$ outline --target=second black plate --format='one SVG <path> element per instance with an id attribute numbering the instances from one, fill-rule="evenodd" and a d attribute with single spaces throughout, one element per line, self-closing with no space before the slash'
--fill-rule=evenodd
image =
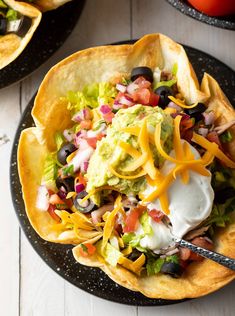
<path id="1" fill-rule="evenodd" d="M 185 0 L 165 0 L 182 13 L 204 23 L 224 29 L 233 30 L 235 30 L 235 15 L 217 17 L 209 16 L 199 11 L 194 8 Z M 206 1 L 208 0 L 203 0 Z"/>
<path id="2" fill-rule="evenodd" d="M 75 26 L 85 4 L 85 0 L 75 0 L 70 2 L 69 2 L 55 10 L 44 13 L 41 21 L 31 40 L 23 52 L 19 56 L 18 58 L 7 66 L 0 70 L 0 89 L 6 87 L 23 79 L 35 70 L 47 60 L 61 46 L 72 31 Z"/>
<path id="3" fill-rule="evenodd" d="M 10 178 L 12 198 L 15 210 L 21 226 L 24 232 L 32 246 L 39 255 L 46 263 L 50 267 L 63 278 L 79 288 L 104 299 L 124 304 L 143 306 L 154 306 L 167 305 L 182 302 L 178 301 L 155 299 L 151 299 L 144 296 L 140 293 L 131 291 L 113 282 L 110 278 L 97 268 L 92 268 L 81 265 L 75 262 L 71 250 L 73 246 L 57 244 L 44 241 L 39 237 L 30 224 L 26 214 L 17 168 L 17 150 L 20 134 L 23 129 L 33 126 L 33 120 L 31 116 L 31 110 L 33 106 L 34 97 L 29 103 L 21 119 L 15 138 L 11 157 Z M 218 60 L 196 49 L 190 47 L 184 46 L 190 60 L 200 80 L 205 71 L 215 77 L 218 81 L 231 102 L 235 104 L 235 72 Z M 133 43 L 134 41 L 119 42 L 115 44 L 120 44 Z"/>

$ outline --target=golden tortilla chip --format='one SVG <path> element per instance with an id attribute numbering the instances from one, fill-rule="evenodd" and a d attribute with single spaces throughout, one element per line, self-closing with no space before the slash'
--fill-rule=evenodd
<path id="1" fill-rule="evenodd" d="M 40 22 L 42 14 L 39 10 L 30 4 L 22 2 L 11 0 L 4 0 L 5 3 L 11 8 L 23 15 L 32 18 L 32 24 L 27 33 L 23 38 L 20 37 L 15 34 L 11 33 L 0 37 L 0 70 L 6 66 L 16 59 L 20 55 L 27 45 L 31 39 Z"/>
<path id="2" fill-rule="evenodd" d="M 55 9 L 72 0 L 34 0 L 33 4 L 34 4 L 43 12 Z"/>
<path id="3" fill-rule="evenodd" d="M 227 122 L 235 118 L 235 112 L 214 79 L 205 73 L 200 89 L 196 76 L 183 48 L 183 47 L 162 34 L 153 34 L 145 36 L 133 45 L 109 46 L 96 47 L 77 52 L 54 66 L 45 77 L 39 89 L 32 112 L 36 127 L 27 129 L 23 131 L 20 139 L 18 151 L 18 165 L 24 199 L 28 216 L 33 226 L 40 236 L 48 241 L 79 244 L 85 235 L 78 237 L 70 231 L 59 233 L 56 229 L 52 229 L 52 220 L 47 212 L 42 212 L 36 208 L 37 189 L 41 181 L 43 162 L 47 153 L 56 149 L 54 138 L 55 132 L 71 126 L 70 115 L 65 97 L 68 91 L 78 91 L 88 84 L 107 81 L 116 82 L 124 75 L 131 72 L 133 67 L 142 66 L 147 66 L 154 70 L 158 68 L 171 71 L 174 64 L 178 64 L 177 87 L 188 104 L 196 102 L 206 102 L 207 106 L 215 111 L 217 116 L 216 122 Z M 81 257 L 78 246 L 73 249 L 73 254 L 78 262 L 89 266 L 99 267 L 117 283 L 134 291 L 139 291 L 148 297 L 167 299 L 179 299 L 195 297 L 205 295 L 223 286 L 235 278 L 235 273 L 211 261 L 195 262 L 188 267 L 182 277 L 177 279 L 161 274 L 149 277 L 140 277 L 120 266 L 114 267 L 105 262 L 96 254 L 86 258 Z M 235 258 L 235 225 L 234 221 L 225 229 L 220 229 L 215 237 L 216 251 Z M 233 158 L 234 141 L 230 144 L 229 151 Z M 87 236 L 87 242 L 96 242 L 96 237 Z M 97 240 L 101 237 L 97 234 Z"/>

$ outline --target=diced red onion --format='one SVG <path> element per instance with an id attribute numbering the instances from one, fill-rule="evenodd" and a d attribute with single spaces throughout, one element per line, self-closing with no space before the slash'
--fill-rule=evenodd
<path id="1" fill-rule="evenodd" d="M 126 92 L 127 88 L 126 86 L 118 83 L 117 85 L 116 83 L 116 89 L 121 92 L 124 93 Z"/>
<path id="2" fill-rule="evenodd" d="M 94 151 L 94 149 L 88 145 L 86 141 L 84 139 L 84 141 L 87 145 L 86 144 L 86 148 L 82 149 L 80 147 L 77 153 L 74 157 L 69 163 L 67 166 L 73 165 L 73 168 L 74 172 L 78 171 L 81 167 L 84 162 L 89 160 L 91 156 Z"/>
<path id="3" fill-rule="evenodd" d="M 86 108 L 82 110 L 83 116 L 85 120 L 89 120 L 93 117 L 91 117 L 91 113 L 89 109 L 87 108 Z"/>
<path id="4" fill-rule="evenodd" d="M 206 126 L 207 125 L 212 125 L 214 123 L 215 119 L 215 115 L 213 111 L 209 111 L 211 112 L 204 112 L 203 114 Z"/>
<path id="5" fill-rule="evenodd" d="M 65 187 L 61 187 L 59 191 L 57 193 L 58 195 L 61 199 L 65 199 L 67 194 L 67 193 L 64 188 Z"/>
<path id="6" fill-rule="evenodd" d="M 111 112 L 112 111 L 110 107 L 111 106 L 105 105 L 103 105 L 100 107 L 100 111 L 102 114 L 106 114 Z"/>
<path id="7" fill-rule="evenodd" d="M 128 97 L 127 99 L 127 96 L 122 96 L 119 101 L 120 103 L 128 106 L 129 107 L 134 105 L 134 103 L 132 99 Z"/>
<path id="8" fill-rule="evenodd" d="M 84 170 L 86 172 L 88 168 L 89 162 L 87 161 L 86 160 L 83 164 Z"/>
<path id="9" fill-rule="evenodd" d="M 168 105 L 169 108 L 171 108 L 175 109 L 180 112 L 182 109 L 182 108 L 178 106 L 178 105 L 171 101 Z"/>
<path id="10" fill-rule="evenodd" d="M 113 109 L 116 110 L 118 110 L 122 108 L 123 107 L 122 104 L 121 104 L 117 101 L 115 101 L 113 105 Z"/>
<path id="11" fill-rule="evenodd" d="M 78 193 L 82 192 L 85 188 L 85 186 L 83 184 L 79 183 L 75 185 L 75 189 L 76 193 Z"/>
<path id="12" fill-rule="evenodd" d="M 175 254 L 179 252 L 179 250 L 180 249 L 176 248 L 172 250 L 171 250 L 166 253 L 167 256 L 170 256 Z"/>
<path id="13" fill-rule="evenodd" d="M 63 131 L 63 135 L 68 142 L 71 142 L 72 141 L 74 137 L 74 132 L 73 134 L 70 130 L 66 129 Z"/>
<path id="14" fill-rule="evenodd" d="M 139 89 L 139 86 L 135 83 L 134 82 L 130 83 L 127 87 L 127 90 L 128 94 L 132 95 L 133 94 Z"/>
<path id="15" fill-rule="evenodd" d="M 198 131 L 198 133 L 204 137 L 206 137 L 208 133 L 208 128 L 199 128 Z"/>
<path id="16" fill-rule="evenodd" d="M 46 186 L 42 185 L 40 187 L 39 185 L 38 191 L 36 203 L 36 207 L 40 210 L 43 211 L 47 211 L 47 210 L 49 206 L 49 194 L 47 189 Z"/>

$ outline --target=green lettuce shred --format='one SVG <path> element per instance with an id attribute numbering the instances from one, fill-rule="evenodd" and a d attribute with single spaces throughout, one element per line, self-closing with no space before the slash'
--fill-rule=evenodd
<path id="1" fill-rule="evenodd" d="M 56 188 L 56 186 L 55 181 L 58 175 L 58 171 L 59 167 L 56 159 L 55 154 L 49 154 L 46 158 L 44 164 L 43 175 L 42 179 L 44 184 L 48 187 L 55 190 Z"/>
<path id="2" fill-rule="evenodd" d="M 95 83 L 90 85 L 86 85 L 83 89 L 82 91 L 72 92 L 74 91 L 69 91 L 67 94 L 67 98 L 69 102 L 68 106 L 68 110 L 70 110 L 71 111 L 73 115 L 77 112 L 87 107 L 91 108 L 95 108 L 103 104 L 110 104 L 112 100 L 116 97 L 117 92 L 116 88 L 109 83 L 107 82 L 102 82 L 100 83 Z"/>
<path id="3" fill-rule="evenodd" d="M 7 5 L 1 0 L 0 1 L 0 8 L 4 8 L 3 9 L 7 8 Z"/>
<path id="4" fill-rule="evenodd" d="M 161 268 L 164 262 L 164 259 L 160 258 L 157 259 L 153 258 L 149 258 L 146 265 L 147 273 L 148 276 L 154 275 L 160 272 L 161 270 Z"/>
<path id="5" fill-rule="evenodd" d="M 172 68 L 172 75 L 175 76 L 177 75 L 178 69 L 178 64 L 176 63 L 175 62 Z"/>
<path id="6" fill-rule="evenodd" d="M 227 143 L 232 141 L 233 139 L 233 137 L 230 131 L 227 131 L 223 133 L 220 137 L 221 142 L 223 143 Z"/>
<path id="7" fill-rule="evenodd" d="M 6 16 L 6 19 L 7 17 L 8 21 L 12 21 L 17 20 L 18 16 L 18 15 L 16 11 L 12 9 L 8 9 Z"/>
<path id="8" fill-rule="evenodd" d="M 139 220 L 145 234 L 152 235 L 153 235 L 153 231 L 150 223 L 150 218 L 147 212 L 144 212 L 141 216 Z"/>
<path id="9" fill-rule="evenodd" d="M 62 145 L 65 141 L 65 139 L 62 133 L 60 132 L 56 132 L 55 135 L 55 141 L 57 149 L 58 150 L 60 149 Z"/>
<path id="10" fill-rule="evenodd" d="M 171 87 L 175 84 L 176 84 L 177 80 L 175 79 L 170 79 L 172 80 L 165 81 L 161 81 L 155 84 L 157 85 L 154 86 L 154 90 L 162 86 L 166 86 Z"/>

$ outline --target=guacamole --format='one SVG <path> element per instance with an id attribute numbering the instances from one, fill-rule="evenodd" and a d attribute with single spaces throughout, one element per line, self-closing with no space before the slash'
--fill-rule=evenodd
<path id="1" fill-rule="evenodd" d="M 118 111 L 112 121 L 112 125 L 107 130 L 107 136 L 98 143 L 95 151 L 90 160 L 87 175 L 88 182 L 87 185 L 87 193 L 94 189 L 106 185 L 111 186 L 123 193 L 127 195 L 133 194 L 136 195 L 145 188 L 146 181 L 144 176 L 136 179 L 130 180 L 122 179 L 115 176 L 110 172 L 109 167 L 110 163 L 118 172 L 123 173 L 123 168 L 124 168 L 133 161 L 133 158 L 125 152 L 122 148 L 118 146 L 118 142 L 121 140 L 131 145 L 140 151 L 137 140 L 137 137 L 125 132 L 121 131 L 122 128 L 134 126 L 141 126 L 144 118 L 147 120 L 147 126 L 150 133 L 154 133 L 155 128 L 157 123 L 162 122 L 162 127 L 161 138 L 164 143 L 164 149 L 168 154 L 172 148 L 173 126 L 173 120 L 170 115 L 166 114 L 160 107 L 143 106 L 143 105 L 138 104 L 126 109 L 122 109 Z M 163 164 L 164 160 L 155 149 L 155 146 L 150 146 L 152 151 L 156 168 Z M 99 204 L 99 196 L 94 196 L 94 202 Z"/>

